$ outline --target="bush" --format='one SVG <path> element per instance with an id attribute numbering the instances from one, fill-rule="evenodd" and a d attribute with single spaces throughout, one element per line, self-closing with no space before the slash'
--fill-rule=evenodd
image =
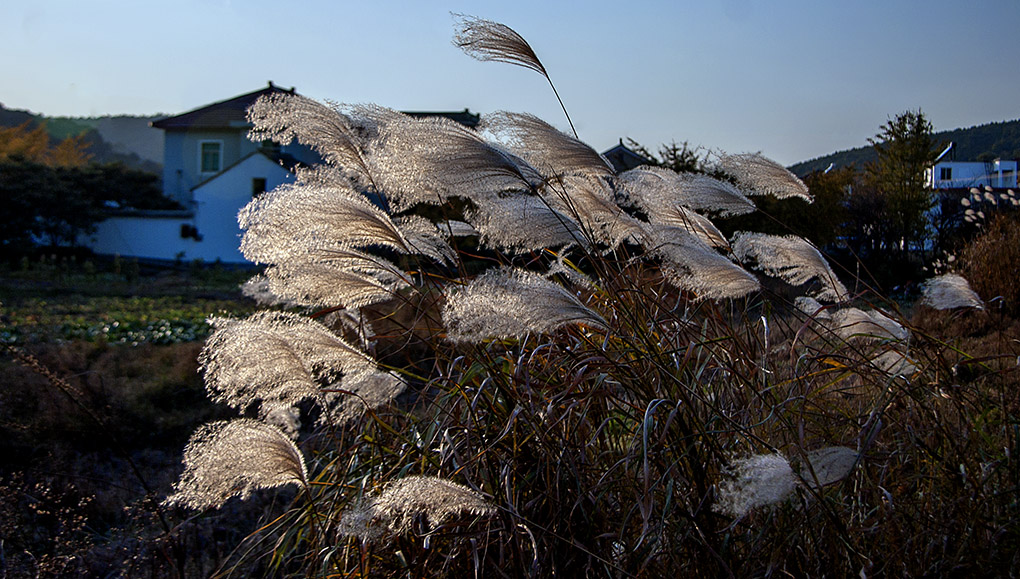
<path id="1" fill-rule="evenodd" d="M 1020 271 L 1020 223 L 1015 214 L 995 214 L 989 222 L 985 231 L 977 236 L 965 246 L 960 255 L 962 273 L 967 277 L 975 291 L 987 301 L 993 302 L 990 307 L 1001 309 L 1013 317 L 1020 315 L 1020 286 L 1017 282 Z"/>

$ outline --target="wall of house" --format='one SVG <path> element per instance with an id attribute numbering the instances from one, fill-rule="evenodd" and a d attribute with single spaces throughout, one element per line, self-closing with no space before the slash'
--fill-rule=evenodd
<path id="1" fill-rule="evenodd" d="M 99 223 L 95 232 L 87 238 L 86 244 L 98 254 L 168 260 L 183 259 L 196 244 L 194 240 L 181 237 L 182 226 L 192 226 L 192 219 L 190 215 L 180 212 L 164 212 L 160 215 L 153 211 L 147 215 L 122 216 L 112 217 Z"/>
<path id="2" fill-rule="evenodd" d="M 965 188 L 989 186 L 995 188 L 1017 187 L 1017 160 L 997 160 L 992 162 L 943 162 L 935 164 L 928 172 L 928 181 L 930 186 L 936 189 Z"/>
<path id="3" fill-rule="evenodd" d="M 200 144 L 204 141 L 222 141 L 220 170 L 227 168 L 244 156 L 256 150 L 257 144 L 246 139 L 247 127 L 240 127 L 236 129 L 210 130 L 187 130 L 169 129 L 165 131 L 164 158 L 164 193 L 186 206 L 191 200 L 191 190 L 217 173 L 201 173 L 200 168 Z"/>
<path id="4" fill-rule="evenodd" d="M 253 199 L 253 179 L 264 179 L 267 192 L 282 184 L 293 181 L 293 174 L 262 154 L 254 154 L 194 190 L 195 208 L 194 224 L 202 240 L 194 245 L 188 252 L 188 259 L 219 260 L 226 263 L 242 262 L 246 261 L 238 249 L 242 232 L 237 221 L 238 211 Z"/>

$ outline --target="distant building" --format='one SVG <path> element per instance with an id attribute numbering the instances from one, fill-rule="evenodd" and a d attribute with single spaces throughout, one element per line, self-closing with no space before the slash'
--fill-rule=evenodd
<path id="1" fill-rule="evenodd" d="M 124 211 L 111 213 L 85 242 L 96 253 L 162 260 L 202 260 L 207 262 L 242 263 L 246 261 L 239 250 L 241 231 L 237 222 L 238 213 L 253 197 L 294 180 L 294 169 L 300 165 L 311 165 L 321 162 L 321 157 L 311 149 L 295 142 L 285 145 L 252 142 L 247 136 L 252 126 L 247 120 L 246 111 L 261 96 L 275 94 L 296 94 L 294 89 L 282 89 L 271 82 L 265 88 L 204 106 L 182 114 L 154 121 L 151 126 L 164 130 L 163 186 L 165 195 L 181 204 L 186 209 L 179 211 Z M 444 116 L 472 128 L 478 125 L 480 117 L 466 109 L 461 112 L 409 112 L 414 117 Z"/>
<path id="2" fill-rule="evenodd" d="M 619 144 L 601 153 L 610 163 L 618 173 L 626 171 L 642 165 L 652 165 L 652 161 L 625 146 L 621 138 Z"/>
<path id="3" fill-rule="evenodd" d="M 931 189 L 962 189 L 990 187 L 994 189 L 1005 188 L 1017 188 L 1017 160 L 996 160 L 987 162 L 938 161 L 926 171 L 926 181 Z"/>

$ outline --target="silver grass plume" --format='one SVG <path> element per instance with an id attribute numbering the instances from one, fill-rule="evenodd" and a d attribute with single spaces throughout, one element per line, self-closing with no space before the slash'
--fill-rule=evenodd
<path id="1" fill-rule="evenodd" d="M 458 21 L 453 43 L 460 48 L 468 55 L 480 61 L 491 61 L 509 63 L 536 71 L 546 79 L 554 93 L 571 127 L 573 134 L 577 134 L 566 108 L 545 68 L 528 42 L 514 30 L 507 26 L 496 22 L 463 15 L 455 15 Z"/>
<path id="2" fill-rule="evenodd" d="M 833 313 L 830 325 L 842 339 L 849 340 L 856 337 L 871 340 L 883 340 L 906 341 L 909 337 L 909 331 L 896 321 L 881 312 L 876 310 L 866 311 L 851 307 L 840 309 Z"/>
<path id="3" fill-rule="evenodd" d="M 288 262 L 318 248 L 343 248 L 377 246 L 388 247 L 402 253 L 423 255 L 440 262 L 453 260 L 453 253 L 435 226 L 420 218 L 408 218 L 396 223 L 390 217 L 344 180 L 329 182 L 319 172 L 302 174 L 305 178 L 314 175 L 318 181 L 284 185 L 253 200 L 239 212 L 238 222 L 245 231 L 240 248 L 247 259 L 256 263 L 275 263 Z"/>
<path id="4" fill-rule="evenodd" d="M 613 176 L 615 172 L 610 164 L 604 157 L 589 146 L 575 137 L 565 134 L 539 118 L 529 114 L 501 111 L 484 116 L 479 128 L 492 134 L 497 141 L 548 176 L 576 175 L 599 176 Z"/>
<path id="5" fill-rule="evenodd" d="M 673 207 L 681 206 L 699 212 L 728 217 L 746 214 L 752 212 L 756 209 L 752 201 L 742 192 L 732 184 L 706 175 L 694 173 L 679 173 L 666 168 L 642 166 L 620 173 L 616 180 L 620 188 L 632 203 L 648 212 L 650 216 L 653 211 L 661 212 Z"/>
<path id="6" fill-rule="evenodd" d="M 814 298 L 807 296 L 797 296 L 794 301 L 795 307 L 802 312 L 810 316 L 814 319 L 824 321 L 831 320 L 832 314 L 820 303 Z"/>
<path id="7" fill-rule="evenodd" d="M 760 269 L 769 275 L 778 277 L 795 286 L 803 285 L 812 279 L 818 279 L 823 287 L 813 295 L 819 300 L 832 301 L 842 301 L 848 298 L 848 292 L 832 271 L 828 263 L 817 249 L 804 239 L 794 236 L 779 236 L 750 232 L 738 232 L 732 241 L 732 249 L 737 259 L 745 263 L 752 262 Z"/>
<path id="8" fill-rule="evenodd" d="M 214 329 L 198 358 L 211 400 L 243 410 L 259 402 L 261 415 L 265 416 L 280 407 L 288 408 L 306 399 L 314 400 L 325 409 L 332 407 L 338 394 L 322 392 L 321 383 L 336 384 L 338 375 L 343 374 L 343 383 L 355 383 L 376 372 L 375 362 L 370 357 L 333 334 L 318 322 L 299 315 L 281 312 L 263 311 L 244 319 L 212 318 L 210 322 Z"/>
<path id="9" fill-rule="evenodd" d="M 245 499 L 255 490 L 295 484 L 303 486 L 307 485 L 307 472 L 301 453 L 290 438 L 277 428 L 252 419 L 241 418 L 235 420 L 210 423 L 199 428 L 192 436 L 184 451 L 185 469 L 180 479 L 174 486 L 175 492 L 164 501 L 168 505 L 178 505 L 193 509 L 204 509 L 221 506 L 234 495 Z"/>
<path id="10" fill-rule="evenodd" d="M 729 244 L 725 237 L 710 220 L 678 202 L 679 187 L 682 180 L 679 174 L 668 169 L 653 167 L 635 169 L 624 173 L 617 180 L 617 203 L 623 206 L 636 208 L 643 212 L 649 222 L 655 224 L 683 228 L 712 247 L 728 248 Z"/>
<path id="11" fill-rule="evenodd" d="M 447 118 L 417 118 L 397 113 L 380 126 L 379 138 L 370 144 L 370 161 L 377 184 L 386 195 L 392 209 L 398 213 L 418 204 L 439 204 L 452 197 L 475 199 L 494 196 L 509 191 L 532 191 L 543 183 L 543 177 L 522 159 L 483 138 L 475 131 Z"/>
<path id="12" fill-rule="evenodd" d="M 531 272 L 514 268 L 499 268 L 487 272 L 472 280 L 465 286 L 448 290 L 442 316 L 450 340 L 457 342 L 479 342 L 492 338 L 518 338 L 529 333 L 548 333 L 568 324 L 584 324 L 595 328 L 606 329 L 607 323 L 600 315 L 583 305 L 577 297 L 558 284 Z"/>
<path id="13" fill-rule="evenodd" d="M 899 348 L 892 348 L 871 359 L 870 363 L 884 373 L 893 376 L 898 376 L 909 377 L 916 373 L 918 369 L 905 352 L 901 352 Z"/>
<path id="14" fill-rule="evenodd" d="M 539 190 L 543 198 L 553 209 L 572 218 L 580 227 L 588 240 L 614 248 L 625 242 L 638 243 L 642 236 L 645 224 L 627 213 L 616 203 L 614 191 L 604 178 L 581 175 L 565 175 L 557 178 Z"/>
<path id="15" fill-rule="evenodd" d="M 254 125 L 249 137 L 255 141 L 269 140 L 285 144 L 295 140 L 316 150 L 336 169 L 344 172 L 366 186 L 372 183 L 371 172 L 364 155 L 366 143 L 375 131 L 374 123 L 364 115 L 346 114 L 337 106 L 328 106 L 303 96 L 293 94 L 261 96 L 247 111 L 248 120 Z"/>
<path id="16" fill-rule="evenodd" d="M 783 166 L 757 153 L 746 153 L 742 154 L 721 154 L 718 160 L 718 166 L 722 171 L 736 179 L 737 183 L 749 193 L 757 195 L 770 195 L 777 198 L 799 197 L 810 203 L 813 199 L 806 185 L 797 177 Z"/>
<path id="17" fill-rule="evenodd" d="M 965 278 L 957 274 L 947 273 L 927 281 L 923 286 L 921 304 L 940 310 L 960 308 L 970 308 L 983 309 L 983 304 L 977 293 L 973 291 Z"/>
<path id="18" fill-rule="evenodd" d="M 725 472 L 726 477 L 718 486 L 718 495 L 712 511 L 740 518 L 756 508 L 781 502 L 787 498 L 796 488 L 797 480 L 787 459 L 779 454 L 763 454 L 735 460 Z"/>
<path id="19" fill-rule="evenodd" d="M 268 278 L 263 274 L 257 274 L 240 286 L 241 292 L 244 296 L 255 301 L 258 306 L 272 306 L 291 307 L 297 305 L 293 302 L 279 297 L 270 290 L 270 286 Z"/>
<path id="20" fill-rule="evenodd" d="M 313 307 L 332 307 L 359 308 L 389 301 L 401 290 L 409 286 L 402 273 L 392 264 L 384 259 L 353 250 L 321 251 L 313 258 L 272 265 L 265 272 L 270 291 L 281 298 L 295 304 Z"/>
<path id="21" fill-rule="evenodd" d="M 361 506 L 343 513 L 338 526 L 340 535 L 352 536 L 368 541 L 377 539 L 387 532 L 401 534 L 412 530 L 416 521 L 424 519 L 432 529 L 464 513 L 476 516 L 485 516 L 495 512 L 495 507 L 477 493 L 462 485 L 438 477 L 428 476 L 409 476 L 389 483 L 378 496 L 369 499 Z"/>
<path id="22" fill-rule="evenodd" d="M 668 281 L 680 288 L 694 292 L 698 299 L 721 299 L 742 297 L 761 288 L 754 276 L 716 251 L 683 228 L 650 225 L 645 228 L 646 233 L 642 243 L 648 254 L 662 260 L 662 270 Z"/>
<path id="23" fill-rule="evenodd" d="M 513 253 L 524 253 L 537 249 L 559 247 L 575 244 L 586 246 L 587 241 L 579 226 L 574 220 L 550 207 L 547 202 L 537 195 L 518 194 L 477 201 L 474 209 L 468 211 L 466 217 L 480 237 L 480 241 L 487 246 Z"/>
<path id="24" fill-rule="evenodd" d="M 845 478 L 857 463 L 859 456 L 858 452 L 848 447 L 836 446 L 818 449 L 807 453 L 800 470 L 800 477 L 809 486 L 817 489 L 839 481 Z"/>

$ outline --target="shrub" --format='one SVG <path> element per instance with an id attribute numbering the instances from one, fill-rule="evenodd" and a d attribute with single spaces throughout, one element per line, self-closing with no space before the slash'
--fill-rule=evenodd
<path id="1" fill-rule="evenodd" d="M 975 291 L 987 301 L 993 302 L 990 308 L 1003 310 L 1013 317 L 1020 315 L 1020 286 L 1017 281 L 1020 270 L 1020 223 L 1014 214 L 994 214 L 986 229 L 965 246 L 960 255 L 961 269 Z"/>

